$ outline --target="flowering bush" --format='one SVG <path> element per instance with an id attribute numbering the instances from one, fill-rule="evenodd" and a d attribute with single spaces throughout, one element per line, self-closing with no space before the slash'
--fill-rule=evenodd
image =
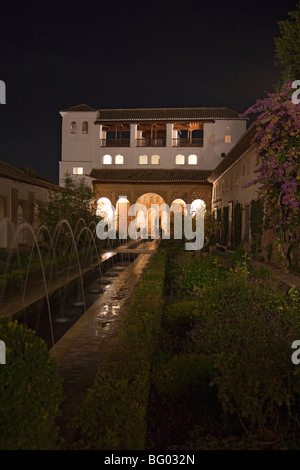
<path id="1" fill-rule="evenodd" d="M 299 148 L 300 134 L 300 105 L 294 104 L 291 98 L 293 91 L 290 83 L 286 83 L 278 93 L 269 93 L 265 99 L 259 100 L 242 115 L 244 116 L 253 113 L 258 114 L 254 142 L 261 166 L 256 169 L 257 177 L 248 184 L 259 184 L 259 198 L 264 202 L 266 222 L 274 231 L 278 252 L 284 264 L 289 264 L 291 249 L 299 244 L 300 200 L 300 186 L 299 182 L 300 162 L 300 152 Z"/>

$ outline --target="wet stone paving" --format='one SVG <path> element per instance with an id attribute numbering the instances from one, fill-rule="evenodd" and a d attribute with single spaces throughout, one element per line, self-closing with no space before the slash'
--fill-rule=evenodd
<path id="1" fill-rule="evenodd" d="M 58 372 L 62 376 L 67 408 L 80 401 L 85 395 L 87 389 L 92 386 L 98 368 L 105 359 L 108 353 L 113 350 L 117 343 L 118 333 L 133 294 L 151 258 L 157 247 L 157 240 L 143 243 L 143 247 L 136 250 L 139 255 L 129 266 L 119 264 L 104 273 L 102 280 L 99 280 L 99 297 L 94 303 L 64 335 L 54 346 L 50 351 L 51 357 L 55 357 L 58 363 Z"/>

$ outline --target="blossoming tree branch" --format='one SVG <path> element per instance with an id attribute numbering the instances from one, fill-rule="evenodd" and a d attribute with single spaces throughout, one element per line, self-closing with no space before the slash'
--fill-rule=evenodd
<path id="1" fill-rule="evenodd" d="M 265 226 L 273 229 L 275 246 L 284 266 L 287 267 L 291 262 L 291 253 L 294 248 L 299 248 L 300 234 L 300 112 L 300 104 L 295 104 L 292 99 L 293 92 L 292 81 L 283 85 L 278 93 L 269 93 L 265 99 L 259 100 L 242 115 L 246 116 L 252 114 L 257 114 L 256 127 L 256 133 L 253 141 L 260 162 L 258 167 L 255 171 L 257 175 L 249 184 L 258 184 L 258 195 L 264 204 L 265 212 Z"/>

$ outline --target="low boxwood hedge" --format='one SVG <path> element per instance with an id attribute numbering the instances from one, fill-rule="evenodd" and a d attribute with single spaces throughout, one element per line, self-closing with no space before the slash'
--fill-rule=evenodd
<path id="1" fill-rule="evenodd" d="M 50 358 L 46 343 L 37 336 L 34 331 L 8 318 L 0 318 L 0 338 L 6 345 L 6 364 L 0 365 L 0 450 L 36 450 L 53 449 L 57 443 L 58 435 L 58 427 L 55 423 L 59 413 L 59 407 L 62 400 L 62 390 L 61 379 L 56 370 L 56 362 Z"/>

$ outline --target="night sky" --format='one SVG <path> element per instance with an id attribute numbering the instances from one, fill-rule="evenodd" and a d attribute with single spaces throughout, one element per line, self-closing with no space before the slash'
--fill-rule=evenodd
<path id="1" fill-rule="evenodd" d="M 159 1 L 114 0 L 32 1 L 0 0 L 0 79 L 5 81 L 7 90 L 6 105 L 0 106 L 0 159 L 20 168 L 26 166 L 33 168 L 53 182 L 58 183 L 58 165 L 61 149 L 61 120 L 59 110 L 82 103 L 98 108 L 175 107 L 227 106 L 241 113 L 267 92 L 272 91 L 280 76 L 280 71 L 274 64 L 274 37 L 278 36 L 278 21 L 287 18 L 287 12 L 296 8 L 297 0 L 205 0 L 163 0 Z"/>

